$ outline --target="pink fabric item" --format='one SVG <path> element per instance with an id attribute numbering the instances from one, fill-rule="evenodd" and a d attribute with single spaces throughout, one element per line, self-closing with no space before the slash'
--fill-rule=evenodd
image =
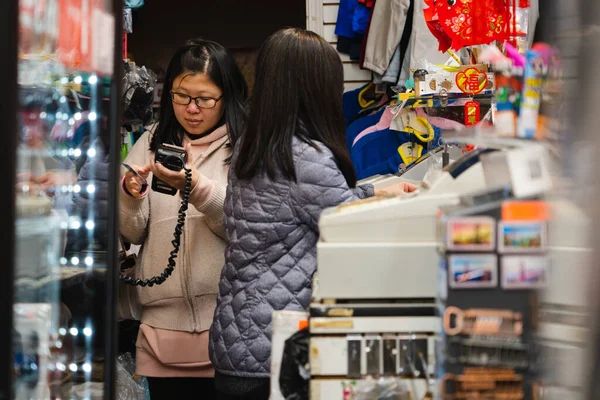
<path id="1" fill-rule="evenodd" d="M 191 140 L 187 137 L 184 138 L 184 145 L 191 144 L 192 155 L 195 163 L 199 161 L 203 156 L 204 152 L 209 148 L 212 143 L 222 138 L 227 134 L 227 130 L 225 124 L 215 130 L 207 136 L 199 139 Z M 200 207 L 206 203 L 211 197 L 215 186 L 215 182 L 207 177 L 200 175 L 197 183 L 190 193 L 190 204 Z"/>
<path id="2" fill-rule="evenodd" d="M 191 149 L 194 161 L 201 157 L 203 153 L 207 150 L 210 145 L 217 140 L 223 138 L 227 133 L 227 129 L 225 124 L 216 129 L 209 135 L 199 139 L 192 140 L 186 136 L 184 138 L 184 148 L 189 142 L 192 146 L 192 149 Z"/>
<path id="3" fill-rule="evenodd" d="M 430 124 L 440 129 L 445 130 L 461 130 L 465 128 L 463 124 L 449 119 L 438 117 L 434 117 L 428 116 L 422 108 L 417 108 L 416 112 L 417 116 L 426 118 Z"/>
<path id="4" fill-rule="evenodd" d="M 392 107 L 387 107 L 383 114 L 378 123 L 364 130 L 354 139 L 353 146 L 362 138 L 374 132 L 389 128 L 393 119 Z"/>
<path id="5" fill-rule="evenodd" d="M 192 333 L 154 328 L 141 323 L 136 344 L 136 374 L 148 377 L 214 377 L 214 370 L 210 361 L 208 349 L 209 337 L 209 330 L 201 333 Z"/>

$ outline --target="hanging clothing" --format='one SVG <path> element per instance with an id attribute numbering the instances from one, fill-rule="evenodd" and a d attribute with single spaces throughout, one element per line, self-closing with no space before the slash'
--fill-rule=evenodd
<path id="1" fill-rule="evenodd" d="M 385 109 L 382 109 L 377 112 L 373 114 L 360 118 L 353 122 L 349 125 L 346 131 L 346 141 L 348 150 L 351 151 L 354 143 L 354 139 L 362 132 L 366 129 L 377 124 L 379 122 L 385 111 Z"/>
<path id="2" fill-rule="evenodd" d="M 353 146 L 361 139 L 367 135 L 374 132 L 390 128 L 391 123 L 393 119 L 393 110 L 389 107 L 385 107 L 381 116 L 380 120 L 374 125 L 367 128 L 359 133 L 354 139 L 352 146 Z"/>
<path id="3" fill-rule="evenodd" d="M 359 60 L 363 37 L 368 24 L 370 12 L 368 8 L 363 4 L 359 4 L 358 0 L 341 0 L 339 5 L 335 33 L 337 36 L 337 50 L 341 53 L 348 54 L 351 60 Z"/>
<path id="4" fill-rule="evenodd" d="M 396 84 L 398 81 L 401 68 L 401 49 L 399 45 L 396 49 L 388 67 L 388 68 L 383 75 L 373 72 L 373 83 L 377 84 L 384 83 Z"/>
<path id="5" fill-rule="evenodd" d="M 406 56 L 413 26 L 414 1 L 410 1 L 410 6 L 407 13 L 407 16 L 400 43 L 397 48 L 384 75 L 383 76 L 373 71 L 373 82 L 377 84 L 382 82 L 392 84 L 397 84 L 401 87 L 404 81 L 400 82 L 400 74 L 401 68 Z"/>
<path id="6" fill-rule="evenodd" d="M 398 45 L 401 41 L 411 5 L 411 0 L 390 0 L 388 1 L 379 1 L 375 3 L 371 25 L 369 30 L 365 56 L 364 67 L 381 75 L 387 70 Z M 438 43 L 436 39 L 430 32 L 426 24 L 423 11 L 425 3 L 418 0 L 414 0 L 413 22 L 407 52 L 403 61 L 398 85 L 402 85 L 410 76 L 410 69 L 418 66 L 420 62 L 427 61 L 433 64 L 440 64 L 446 62 L 448 56 L 438 51 Z"/>
<path id="7" fill-rule="evenodd" d="M 353 90 L 345 92 L 343 95 L 343 108 L 345 123 L 347 127 L 359 113 L 359 112 L 368 107 L 372 105 L 375 101 L 369 101 L 364 99 L 364 93 L 366 93 L 372 85 L 372 83 L 367 83 L 365 85 Z"/>
<path id="8" fill-rule="evenodd" d="M 384 174 L 394 174 L 398 172 L 399 166 L 404 162 L 401 157 L 398 150 L 400 146 L 410 141 L 423 145 L 423 154 L 428 153 L 428 144 L 420 141 L 415 137 L 407 132 L 394 131 L 388 128 L 373 132 L 365 136 L 354 144 L 351 151 L 351 157 L 357 173 L 357 179 L 364 179 L 375 175 Z M 438 147 L 441 143 L 440 138 L 440 129 L 434 127 L 434 138 L 431 144 L 432 148 Z"/>

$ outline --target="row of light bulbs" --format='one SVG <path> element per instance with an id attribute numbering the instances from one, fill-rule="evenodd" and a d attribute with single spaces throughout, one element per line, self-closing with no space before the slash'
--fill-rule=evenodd
<path id="1" fill-rule="evenodd" d="M 74 256 L 69 260 L 65 257 L 61 257 L 60 260 L 60 264 L 62 265 L 66 265 L 70 263 L 70 264 L 74 266 L 78 266 L 79 265 L 81 261 L 79 257 L 75 256 Z M 92 256 L 87 256 L 84 258 L 84 262 L 86 266 L 90 266 L 90 267 L 94 264 L 94 260 Z"/>
<path id="2" fill-rule="evenodd" d="M 98 79 L 97 75 L 93 74 L 92 73 L 87 80 L 89 84 L 93 85 L 97 84 L 98 80 Z M 78 84 L 82 84 L 83 82 L 83 77 L 78 75 L 74 77 L 73 82 L 73 83 Z M 62 77 L 60 81 L 61 84 L 65 85 L 69 83 L 69 77 Z"/>
<path id="3" fill-rule="evenodd" d="M 58 362 L 55 367 L 51 364 L 49 367 L 50 371 L 56 369 L 62 372 L 66 371 L 67 367 L 64 363 Z M 90 363 L 84 363 L 82 366 L 82 370 L 87 373 L 89 373 L 92 371 L 92 367 Z M 68 367 L 70 371 L 75 372 L 79 371 L 78 370 L 78 366 L 74 363 L 70 363 Z"/>
<path id="4" fill-rule="evenodd" d="M 72 118 L 70 118 L 68 113 L 60 111 L 55 114 L 55 119 L 58 120 L 68 121 L 70 125 L 74 125 L 75 121 L 80 121 L 83 117 L 82 113 L 78 112 L 74 113 Z M 96 121 L 98 117 L 97 113 L 92 111 L 92 112 L 88 113 L 88 121 Z M 40 114 L 40 119 L 44 119 L 48 118 L 48 113 L 43 110 Z M 62 96 L 61 99 L 61 103 L 64 103 L 66 101 L 66 97 Z"/>
<path id="5" fill-rule="evenodd" d="M 78 328 L 74 327 L 73 327 L 68 330 L 65 328 L 59 328 L 58 333 L 62 336 L 66 336 L 68 332 L 70 335 L 74 336 L 78 336 L 80 332 Z M 92 328 L 88 327 L 85 327 L 81 332 L 84 336 L 88 337 L 92 337 L 93 332 Z"/>

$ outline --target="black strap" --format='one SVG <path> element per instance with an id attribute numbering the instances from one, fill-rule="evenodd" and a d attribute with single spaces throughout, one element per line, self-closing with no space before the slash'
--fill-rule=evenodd
<path id="1" fill-rule="evenodd" d="M 145 287 L 147 286 L 151 287 L 155 285 L 161 285 L 172 273 L 176 264 L 175 260 L 179 252 L 181 235 L 182 235 L 186 217 L 191 189 L 192 173 L 190 168 L 184 166 L 186 182 L 180 208 L 176 227 L 174 233 L 174 239 L 172 240 L 173 250 L 171 251 L 167 266 L 161 274 L 148 279 L 143 280 L 124 275 L 120 275 L 121 281 L 127 284 Z M 125 266 L 120 270 L 125 270 L 129 267 Z"/>

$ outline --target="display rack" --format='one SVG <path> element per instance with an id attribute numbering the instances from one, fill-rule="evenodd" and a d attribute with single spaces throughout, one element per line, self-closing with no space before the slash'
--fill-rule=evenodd
<path id="1" fill-rule="evenodd" d="M 0 399 L 93 398 L 114 399 L 115 378 L 113 365 L 116 351 L 116 326 L 115 313 L 117 274 L 111 273 L 117 264 L 116 184 L 107 184 L 108 193 L 99 192 L 97 167 L 102 150 L 119 148 L 118 132 L 121 82 L 120 36 L 122 0 L 92 2 L 51 0 L 44 2 L 6 2 L 1 5 L 2 50 L 5 60 L 0 67 L 4 99 L 0 112 L 5 130 L 0 148 L 6 192 L 2 199 L 3 210 L 0 221 L 4 242 L 4 275 L 0 282 L 2 295 L 0 360 L 6 368 L 0 368 Z M 109 168 L 107 175 L 110 182 L 116 183 L 119 165 L 117 152 L 106 152 Z M 73 137 L 75 129 L 85 118 L 90 127 L 82 134 L 90 140 L 84 143 Z M 101 194 L 113 206 L 101 211 L 93 201 Z M 82 181 L 79 173 L 84 161 L 89 165 L 90 176 Z M 98 244 L 99 221 L 104 218 L 102 245 Z M 101 145 L 97 142 L 104 133 L 108 139 Z"/>

